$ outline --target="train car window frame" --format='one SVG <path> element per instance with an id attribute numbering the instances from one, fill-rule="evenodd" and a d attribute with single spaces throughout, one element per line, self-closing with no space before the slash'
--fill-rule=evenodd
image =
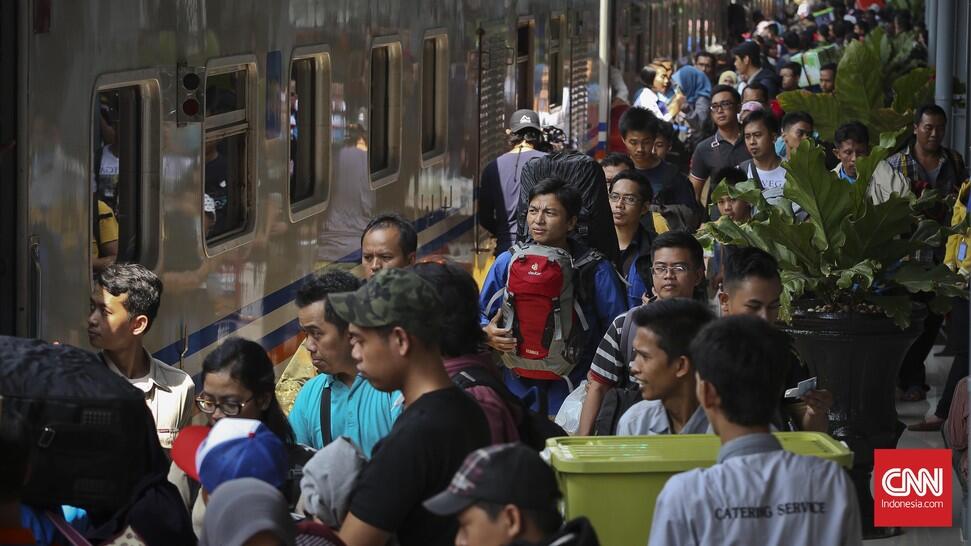
<path id="1" fill-rule="evenodd" d="M 547 59 L 548 63 L 548 107 L 550 111 L 563 107 L 564 96 L 563 89 L 569 85 L 567 78 L 567 72 L 564 67 L 568 49 L 569 39 L 569 31 L 567 23 L 567 15 L 563 12 L 553 12 L 550 17 L 547 35 L 548 39 Z M 554 30 L 557 31 L 554 38 Z"/>
<path id="2" fill-rule="evenodd" d="M 138 116 L 136 134 L 137 142 L 128 142 L 132 152 L 137 154 L 137 165 L 135 175 L 138 183 L 136 195 L 129 198 L 129 203 L 135 207 L 134 220 L 129 226 L 133 230 L 134 255 L 125 257 L 124 262 L 139 263 L 151 269 L 156 268 L 158 264 L 161 228 L 160 222 L 161 122 L 162 118 L 161 75 L 155 68 L 117 73 L 105 74 L 98 77 L 93 88 L 91 99 L 88 168 L 88 182 L 95 184 L 100 172 L 100 165 L 96 165 L 98 154 L 96 148 L 103 140 L 99 142 L 101 128 L 94 125 L 96 115 L 101 116 L 100 94 L 125 89 L 134 89 L 138 96 L 138 103 L 133 107 Z M 89 192 L 87 219 L 89 240 L 96 241 L 93 218 L 98 205 L 94 192 Z M 88 251 L 88 271 L 93 271 L 93 255 Z M 120 236 L 125 234 L 125 221 L 123 217 L 120 227 Z"/>
<path id="3" fill-rule="evenodd" d="M 402 77 L 403 73 L 403 62 L 401 38 L 396 35 L 373 39 L 369 49 L 366 67 L 368 94 L 367 135 L 367 156 L 370 185 L 371 189 L 377 189 L 395 182 L 399 176 L 401 162 L 403 115 Z M 383 99 L 381 105 L 380 133 L 375 130 L 375 91 L 375 84 L 380 86 L 379 94 Z M 375 166 L 374 151 L 376 147 L 375 132 L 381 137 L 381 149 L 386 150 L 386 160 Z M 384 50 L 383 68 L 380 80 L 376 81 L 375 74 L 376 65 L 375 56 L 379 50 Z"/>
<path id="4" fill-rule="evenodd" d="M 518 19 L 515 37 L 514 63 L 515 71 L 516 108 L 535 110 L 535 68 L 536 46 L 536 22 L 534 16 L 523 16 Z M 521 42 L 524 29 L 526 33 L 526 50 L 524 54 Z M 525 71 L 523 71 L 521 65 L 525 65 Z"/>
<path id="5" fill-rule="evenodd" d="M 290 88 L 290 83 L 295 81 L 293 75 L 298 63 L 308 62 L 312 64 L 311 100 L 312 108 L 310 114 L 312 124 L 311 141 L 307 149 L 311 151 L 311 167 L 312 186 L 310 195 L 302 199 L 295 200 L 289 173 L 291 168 L 295 170 L 295 175 L 299 172 L 297 163 L 288 167 L 287 188 L 290 222 L 294 223 L 319 213 L 326 209 L 329 203 L 331 187 L 333 180 L 331 154 L 332 145 L 331 104 L 332 65 L 329 46 L 320 45 L 298 47 L 294 49 L 287 74 L 288 78 L 288 96 L 285 110 L 289 119 L 291 109 L 289 102 L 294 90 Z M 293 159 L 293 137 L 287 137 L 288 163 Z M 299 135 L 301 117 L 298 111 L 295 118 Z"/>
<path id="6" fill-rule="evenodd" d="M 202 223 L 203 245 L 207 256 L 212 257 L 248 243 L 254 239 L 258 216 L 258 208 L 256 186 L 257 174 L 257 152 L 259 145 L 258 86 L 257 64 L 255 55 L 240 55 L 231 57 L 211 59 L 207 62 L 203 88 L 206 92 L 201 153 L 200 162 L 202 169 L 199 191 L 199 218 Z M 236 164 L 235 168 L 246 168 L 242 178 L 244 185 L 237 193 L 242 201 L 241 211 L 243 218 L 240 226 L 212 237 L 206 235 L 206 212 L 204 208 L 204 197 L 206 185 L 206 144 L 217 141 L 228 141 L 236 137 L 242 137 L 242 162 Z M 215 114 L 207 114 L 214 100 L 209 91 L 209 83 L 212 78 L 242 71 L 243 106 Z"/>
<path id="7" fill-rule="evenodd" d="M 422 42 L 422 57 L 420 79 L 420 108 L 421 130 L 420 140 L 421 166 L 425 167 L 444 160 L 447 145 L 448 133 L 448 76 L 449 60 L 448 37 L 446 29 L 432 29 L 425 32 Z M 428 49 L 430 44 L 434 55 L 431 60 L 432 72 L 428 73 L 429 68 Z M 434 145 L 428 146 L 426 140 L 430 130 Z M 427 87 L 431 81 L 432 89 Z M 431 118 L 427 117 L 431 109 Z"/>

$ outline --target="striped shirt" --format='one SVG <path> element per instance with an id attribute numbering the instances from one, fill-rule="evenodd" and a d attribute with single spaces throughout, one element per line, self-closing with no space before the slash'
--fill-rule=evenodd
<path id="1" fill-rule="evenodd" d="M 620 342 L 624 319 L 627 313 L 632 313 L 637 307 L 617 316 L 608 327 L 594 354 L 588 377 L 592 380 L 611 386 L 616 386 L 623 382 L 619 379 L 626 374 L 630 382 L 635 381 L 630 374 L 630 363 L 625 355 L 623 355 L 620 346 Z"/>

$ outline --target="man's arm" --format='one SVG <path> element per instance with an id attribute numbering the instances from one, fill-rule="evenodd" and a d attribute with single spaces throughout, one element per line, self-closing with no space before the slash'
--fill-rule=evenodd
<path id="1" fill-rule="evenodd" d="M 691 528 L 685 514 L 682 498 L 684 493 L 688 493 L 675 476 L 666 484 L 657 498 L 653 518 L 649 541 L 649 546 L 668 546 L 693 544 Z"/>
<path id="2" fill-rule="evenodd" d="M 338 535 L 347 546 L 385 546 L 391 537 L 391 533 L 373 526 L 357 518 L 354 514 L 349 512 L 342 525 Z"/>
<path id="3" fill-rule="evenodd" d="M 592 374 L 588 374 L 588 380 L 586 392 L 582 405 L 577 435 L 580 436 L 588 436 L 593 434 L 594 426 L 597 418 L 604 398 L 606 394 L 612 387 L 591 377 Z"/>
<path id="4" fill-rule="evenodd" d="M 705 180 L 697 177 L 693 174 L 689 174 L 689 179 L 691 183 L 692 187 L 694 191 L 696 201 L 701 203 L 703 189 L 705 184 Z"/>

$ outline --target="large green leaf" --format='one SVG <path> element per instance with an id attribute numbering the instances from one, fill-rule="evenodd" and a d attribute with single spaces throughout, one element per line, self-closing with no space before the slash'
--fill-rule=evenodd
<path id="1" fill-rule="evenodd" d="M 913 70 L 895 80 L 892 85 L 894 95 L 892 107 L 896 112 L 903 114 L 911 112 L 921 105 L 931 101 L 934 90 L 934 70 L 927 67 L 921 67 Z"/>
<path id="2" fill-rule="evenodd" d="M 858 217 L 850 216 L 845 219 L 843 228 L 846 238 L 846 242 L 837 261 L 841 263 L 845 263 L 867 257 L 877 259 L 882 265 L 889 265 L 888 260 L 894 261 L 906 256 L 906 252 L 899 255 L 886 256 L 885 251 L 892 248 L 892 244 L 897 237 L 908 232 L 911 224 L 911 213 L 908 199 L 894 196 L 886 202 L 876 205 L 866 200 L 863 214 Z"/>
<path id="3" fill-rule="evenodd" d="M 841 106 L 836 96 L 828 94 L 819 94 L 801 90 L 780 93 L 777 97 L 783 110 L 787 112 L 801 111 L 810 113 L 813 118 L 815 131 L 819 133 L 820 137 L 827 141 L 832 141 L 836 130 L 846 117 L 841 112 Z"/>
<path id="4" fill-rule="evenodd" d="M 841 60 L 837 71 L 835 95 L 840 104 L 845 120 L 855 119 L 865 122 L 870 121 L 872 111 L 884 105 L 883 76 L 879 68 L 882 61 L 868 39 L 867 43 L 854 41 L 847 47 Z"/>
<path id="5" fill-rule="evenodd" d="M 809 275 L 821 275 L 823 265 L 820 252 L 812 243 L 816 228 L 811 223 L 788 223 L 779 221 L 784 212 L 773 209 L 770 213 L 773 221 L 767 223 L 755 222 L 751 223 L 746 226 L 752 235 L 752 239 L 759 242 L 758 246 L 776 257 L 783 269 L 796 270 L 802 271 Z"/>
<path id="6" fill-rule="evenodd" d="M 845 234 L 840 226 L 845 218 L 860 208 L 854 190 L 834 173 L 826 168 L 822 148 L 808 141 L 804 141 L 785 164 L 787 172 L 784 196 L 797 204 L 809 214 L 811 224 L 815 230 L 813 240 L 817 250 L 839 252 L 845 241 Z"/>
<path id="7" fill-rule="evenodd" d="M 845 269 L 834 271 L 834 274 L 838 276 L 837 287 L 842 290 L 848 290 L 853 289 L 860 290 L 864 290 L 868 289 L 872 286 L 881 265 L 873 260 L 868 259 Z"/>
<path id="8" fill-rule="evenodd" d="M 906 262 L 900 268 L 890 275 L 890 279 L 897 284 L 902 286 L 912 293 L 923 292 L 935 293 L 939 295 L 959 297 L 967 297 L 966 290 L 961 286 L 965 283 L 960 276 L 943 265 L 939 264 L 933 267 L 929 267 L 913 262 Z"/>

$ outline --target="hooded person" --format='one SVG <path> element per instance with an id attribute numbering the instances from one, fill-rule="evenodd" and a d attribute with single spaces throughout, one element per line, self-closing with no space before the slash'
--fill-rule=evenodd
<path id="1" fill-rule="evenodd" d="M 291 546 L 295 544 L 295 525 L 289 513 L 287 502 L 281 492 L 266 482 L 259 479 L 247 477 L 231 480 L 221 484 L 213 494 L 206 513 L 199 545 L 204 546 L 241 546 L 252 543 L 253 539 L 259 539 L 261 545 L 280 545 Z"/>

